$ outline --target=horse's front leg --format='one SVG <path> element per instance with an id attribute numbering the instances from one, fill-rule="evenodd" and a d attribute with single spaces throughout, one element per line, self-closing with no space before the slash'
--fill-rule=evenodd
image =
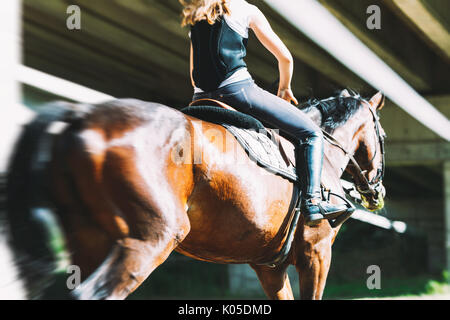
<path id="1" fill-rule="evenodd" d="M 288 265 L 284 265 L 277 267 L 273 268 L 267 267 L 269 266 L 250 265 L 255 271 L 263 288 L 264 291 L 269 299 L 276 300 L 292 300 L 294 299 L 288 275 L 286 271 Z"/>
<path id="2" fill-rule="evenodd" d="M 296 253 L 295 266 L 299 275 L 300 297 L 303 300 L 321 300 L 323 294 L 331 262 L 333 237 L 334 233 L 326 220 L 316 227 L 304 227 L 302 239 L 297 244 Z"/>

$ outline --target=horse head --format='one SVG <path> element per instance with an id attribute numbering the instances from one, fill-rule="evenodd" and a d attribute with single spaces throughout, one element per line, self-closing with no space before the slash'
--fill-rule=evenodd
<path id="1" fill-rule="evenodd" d="M 362 103 L 360 125 L 354 137 L 355 145 L 354 158 L 357 164 L 350 161 L 346 171 L 353 176 L 357 191 L 360 193 L 363 206 L 370 211 L 374 211 L 382 209 L 384 205 L 384 197 L 386 193 L 382 180 L 384 175 L 385 166 L 384 147 L 385 132 L 382 127 L 379 120 L 379 111 L 383 108 L 385 101 L 385 96 L 380 92 L 375 95 L 368 101 L 361 98 Z"/>

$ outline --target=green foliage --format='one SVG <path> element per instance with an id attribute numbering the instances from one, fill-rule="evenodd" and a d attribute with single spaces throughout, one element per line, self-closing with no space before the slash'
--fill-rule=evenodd
<path id="1" fill-rule="evenodd" d="M 443 280 L 444 281 L 448 283 L 450 283 L 450 272 L 448 270 L 444 270 L 442 274 Z"/>
<path id="2" fill-rule="evenodd" d="M 442 278 L 436 278 L 426 275 L 404 278 L 394 278 L 382 279 L 380 290 L 369 290 L 366 285 L 366 283 L 361 281 L 328 283 L 325 290 L 324 299 L 343 299 L 372 298 L 405 297 L 412 296 L 433 295 L 450 294 L 450 285 L 444 277 L 448 276 L 447 271 Z"/>

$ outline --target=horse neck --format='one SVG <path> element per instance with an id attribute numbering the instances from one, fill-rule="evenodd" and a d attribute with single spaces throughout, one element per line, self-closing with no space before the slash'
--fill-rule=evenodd
<path id="1" fill-rule="evenodd" d="M 364 108 L 362 108 L 352 116 L 346 123 L 335 129 L 332 135 L 347 152 L 351 155 L 355 153 L 358 147 L 359 143 L 358 131 L 362 128 L 367 119 Z M 339 171 L 341 176 L 347 166 L 350 159 L 343 151 L 327 142 L 325 142 L 324 153 L 330 164 L 334 170 Z M 319 127 L 321 123 L 321 118 L 320 111 L 315 108 L 306 113 Z"/>

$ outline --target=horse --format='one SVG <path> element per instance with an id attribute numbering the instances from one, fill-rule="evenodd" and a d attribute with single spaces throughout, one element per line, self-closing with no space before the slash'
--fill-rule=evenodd
<path id="1" fill-rule="evenodd" d="M 332 246 L 340 227 L 333 228 L 326 219 L 313 227 L 305 226 L 301 216 L 287 258 L 279 265 L 271 266 L 264 263 L 278 253 L 285 241 L 289 223 L 288 212 L 294 188 L 293 182 L 267 171 L 253 161 L 248 161 L 248 155 L 223 126 L 198 119 L 165 105 L 131 99 L 117 99 L 95 105 L 62 103 L 46 106 L 23 130 L 17 142 L 9 164 L 7 187 L 7 213 L 11 243 L 21 262 L 19 267 L 30 291 L 36 294 L 51 280 L 56 258 L 49 241 L 49 234 L 39 217 L 42 208 L 51 209 L 64 237 L 72 264 L 80 267 L 82 283 L 69 294 L 74 299 L 126 299 L 174 250 L 191 258 L 220 264 L 249 264 L 255 271 L 266 295 L 271 299 L 294 299 L 286 269 L 293 264 L 300 275 L 300 299 L 322 299 L 331 260 Z M 384 105 L 384 97 L 380 92 L 368 100 L 346 90 L 327 100 L 307 102 L 302 108 L 323 130 L 326 137 L 322 181 L 327 188 L 345 197 L 339 178 L 346 171 L 352 175 L 368 210 L 380 209 L 383 202 L 382 172 L 384 168 L 383 132 L 377 115 Z"/>

